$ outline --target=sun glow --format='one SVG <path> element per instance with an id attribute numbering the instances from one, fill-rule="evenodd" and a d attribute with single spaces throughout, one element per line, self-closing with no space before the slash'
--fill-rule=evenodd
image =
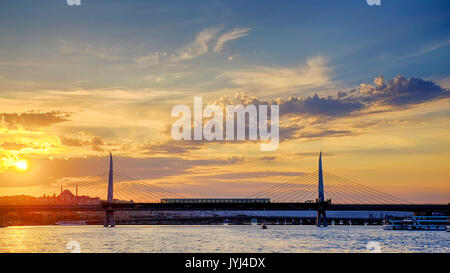
<path id="1" fill-rule="evenodd" d="M 20 170 L 24 171 L 28 169 L 28 165 L 26 161 L 24 160 L 20 161 L 19 161 L 15 163 L 15 167 Z"/>

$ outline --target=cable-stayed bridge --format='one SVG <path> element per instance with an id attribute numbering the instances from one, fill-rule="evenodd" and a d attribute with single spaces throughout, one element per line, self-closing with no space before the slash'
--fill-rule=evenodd
<path id="1" fill-rule="evenodd" d="M 152 184 L 148 181 L 131 177 L 115 170 L 113 166 L 113 159 L 111 153 L 109 159 L 109 171 L 88 178 L 82 181 L 66 185 L 66 189 L 70 189 L 75 192 L 77 197 L 82 196 L 97 197 L 101 200 L 100 204 L 90 205 L 83 204 L 63 205 L 0 206 L 0 223 L 5 223 L 4 217 L 11 211 L 105 211 L 105 226 L 114 226 L 114 211 L 177 211 L 202 210 L 217 211 L 240 210 L 244 211 L 253 210 L 293 211 L 304 210 L 312 210 L 317 211 L 317 226 L 327 226 L 326 210 L 351 211 L 365 210 L 372 211 L 388 211 L 439 212 L 450 213 L 450 204 L 412 204 L 406 200 L 380 191 L 357 182 L 339 176 L 323 170 L 322 165 L 322 152 L 319 156 L 318 171 L 294 178 L 253 194 L 244 198 L 187 198 L 183 195 Z"/>
<path id="2" fill-rule="evenodd" d="M 271 202 L 285 203 L 298 202 L 323 202 L 330 199 L 336 204 L 410 204 L 408 201 L 380 191 L 353 181 L 322 170 L 323 169 L 304 175 L 292 178 L 267 189 L 260 191 L 248 196 L 240 196 L 243 198 L 270 198 Z M 74 182 L 65 186 L 65 188 L 77 193 L 77 195 L 83 196 L 98 197 L 103 200 L 108 200 L 108 184 L 111 176 L 113 192 L 110 197 L 117 200 L 138 202 L 139 203 L 159 203 L 161 199 L 171 198 L 176 199 L 188 198 L 185 195 L 173 192 L 155 185 L 144 179 L 139 179 L 131 177 L 116 170 L 112 167 L 111 170 L 88 178 L 80 182 Z M 318 178 L 322 180 L 322 190 L 319 190 Z M 321 191 L 323 192 L 322 200 L 317 200 Z M 321 155 L 318 161 L 321 162 Z M 325 180 L 326 187 L 323 186 Z M 112 156 L 109 161 L 112 162 Z"/>

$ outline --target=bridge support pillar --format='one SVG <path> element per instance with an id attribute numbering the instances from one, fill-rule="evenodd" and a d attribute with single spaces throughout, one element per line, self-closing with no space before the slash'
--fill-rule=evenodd
<path id="1" fill-rule="evenodd" d="M 113 227 L 115 226 L 114 215 L 114 211 L 112 210 L 107 210 L 105 214 L 104 227 Z"/>
<path id="2" fill-rule="evenodd" d="M 319 156 L 319 160 L 318 185 L 318 197 L 317 201 L 318 205 L 318 209 L 316 223 L 318 227 L 322 226 L 325 227 L 327 226 L 327 222 L 325 208 L 327 204 L 327 202 L 325 202 L 324 193 L 323 173 L 322 166 L 322 153 L 321 151 Z"/>
<path id="3" fill-rule="evenodd" d="M 113 167 L 113 162 L 112 155 L 110 152 L 110 161 L 109 174 L 108 185 L 107 202 L 110 204 L 114 202 L 113 193 L 113 178 L 114 174 Z M 104 227 L 109 227 L 107 226 L 114 227 L 115 225 L 114 216 L 114 212 L 111 206 L 108 206 L 106 210 L 104 225 Z"/>
<path id="4" fill-rule="evenodd" d="M 8 225 L 8 220 L 7 215 L 6 213 L 2 213 L 1 215 L 0 213 L 0 227 L 7 227 Z"/>
<path id="5" fill-rule="evenodd" d="M 319 208 L 317 214 L 316 224 L 319 228 L 320 226 L 327 227 L 327 222 L 326 213 L 324 208 Z"/>

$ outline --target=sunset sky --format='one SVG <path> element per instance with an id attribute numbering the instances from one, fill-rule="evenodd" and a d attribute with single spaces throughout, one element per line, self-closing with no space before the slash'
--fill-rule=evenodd
<path id="1" fill-rule="evenodd" d="M 413 202 L 450 202 L 450 2 L 446 0 L 422 1 L 382 1 L 382 6 L 368 6 L 365 0 L 338 1 L 334 0 L 308 1 L 152 1 L 82 0 L 82 6 L 68 6 L 65 1 L 16 1 L 0 1 L 0 196 L 20 194 L 40 195 L 57 193 L 61 185 L 69 185 L 106 171 L 108 166 L 107 156 L 112 150 L 117 171 L 187 196 L 242 197 L 317 169 L 318 152 L 324 150 L 324 170 Z M 179 142 L 172 139 L 170 129 L 175 119 L 169 113 L 176 104 L 192 105 L 194 96 L 202 96 L 204 103 L 235 104 L 278 104 L 280 108 L 280 145 L 276 151 L 262 153 L 258 142 Z"/>

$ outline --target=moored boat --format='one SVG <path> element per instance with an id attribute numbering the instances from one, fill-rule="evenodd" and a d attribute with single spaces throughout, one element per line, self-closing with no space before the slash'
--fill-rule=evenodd
<path id="1" fill-rule="evenodd" d="M 413 217 L 399 218 L 393 218 L 384 220 L 383 229 L 386 230 L 419 230 L 440 231 L 444 231 L 447 229 L 446 224 L 447 226 L 448 216 L 411 216 Z"/>

